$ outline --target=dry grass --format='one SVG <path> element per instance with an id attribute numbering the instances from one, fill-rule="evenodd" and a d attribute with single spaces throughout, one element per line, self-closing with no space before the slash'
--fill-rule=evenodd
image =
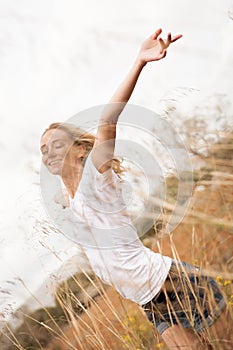
<path id="1" fill-rule="evenodd" d="M 111 288 L 107 288 L 97 279 L 85 274 L 76 276 L 59 286 L 55 293 L 57 302 L 56 308 L 44 308 L 31 315 L 25 315 L 25 322 L 15 333 L 8 326 L 8 332 L 1 339 L 8 337 L 10 345 L 4 349 L 31 349 L 62 350 L 66 349 L 91 350 L 110 350 L 119 349 L 138 350 L 166 348 L 161 339 L 147 319 L 140 307 L 129 301 L 124 299 Z M 233 169 L 233 133 L 223 136 L 220 142 L 207 149 L 204 156 L 194 149 L 194 153 L 205 160 L 205 166 L 194 174 L 195 189 L 189 210 L 181 223 L 171 235 L 163 236 L 162 232 L 165 222 L 169 217 L 169 207 L 165 210 L 164 217 L 155 223 L 155 227 L 144 238 L 144 244 L 148 246 L 153 250 L 199 266 L 205 270 L 216 279 L 226 297 L 228 314 L 228 323 L 226 331 L 233 329 L 233 292 L 232 288 L 233 268 L 233 196 Z M 172 205 L 175 200 L 177 193 L 175 186 L 177 181 L 171 177 L 168 181 L 168 204 Z M 211 334 L 208 340 L 217 349 L 225 349 Z"/>

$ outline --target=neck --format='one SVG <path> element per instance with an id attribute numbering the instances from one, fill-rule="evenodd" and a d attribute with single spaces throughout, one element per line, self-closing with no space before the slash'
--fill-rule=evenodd
<path id="1" fill-rule="evenodd" d="M 80 183 L 83 171 L 83 166 L 81 163 L 78 167 L 72 168 L 67 171 L 64 170 L 62 174 L 62 178 L 63 182 L 65 185 L 68 192 L 73 199 L 78 187 L 79 183 Z"/>

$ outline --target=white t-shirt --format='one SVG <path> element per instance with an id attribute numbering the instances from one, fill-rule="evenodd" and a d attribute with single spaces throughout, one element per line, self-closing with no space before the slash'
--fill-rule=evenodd
<path id="1" fill-rule="evenodd" d="M 171 258 L 163 256 L 150 250 L 144 246 L 139 238 L 136 230 L 129 215 L 127 215 L 127 203 L 130 199 L 130 195 L 125 187 L 125 183 L 121 179 L 111 168 L 102 174 L 98 172 L 92 161 L 90 153 L 86 161 L 81 180 L 77 191 L 73 199 L 70 196 L 70 208 L 75 217 L 74 223 L 76 219 L 78 224 L 73 224 L 72 232 L 69 230 L 71 238 L 78 244 L 79 244 L 86 255 L 94 272 L 106 283 L 113 286 L 122 296 L 135 302 L 142 305 L 151 300 L 160 290 L 168 274 L 171 264 Z"/>

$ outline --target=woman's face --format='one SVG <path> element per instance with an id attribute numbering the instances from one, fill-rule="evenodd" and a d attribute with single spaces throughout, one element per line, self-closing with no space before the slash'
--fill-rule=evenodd
<path id="1" fill-rule="evenodd" d="M 73 140 L 64 130 L 60 129 L 51 129 L 44 134 L 41 139 L 41 144 L 42 160 L 44 164 L 47 168 L 49 172 L 55 175 L 61 175 L 64 165 L 68 161 L 70 157 L 67 157 L 68 152 L 73 144 Z"/>

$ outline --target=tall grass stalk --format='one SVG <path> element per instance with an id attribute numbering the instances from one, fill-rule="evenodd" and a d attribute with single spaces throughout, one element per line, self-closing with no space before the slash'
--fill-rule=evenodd
<path id="1" fill-rule="evenodd" d="M 118 294 L 85 271 L 62 283 L 52 290 L 56 300 L 57 316 L 54 309 L 48 308 L 41 305 L 41 313 L 38 318 L 31 314 L 24 313 L 25 327 L 21 326 L 18 330 L 13 330 L 7 323 L 4 334 L 0 335 L 4 345 L 1 349 L 16 350 L 31 349 L 56 350 L 72 349 L 85 350 L 136 350 L 149 350 L 161 348 L 166 349 L 165 345 L 156 331 L 146 318 L 141 308 L 130 301 L 124 300 Z M 226 328 L 226 334 L 233 330 L 233 292 L 232 288 L 233 254 L 233 210 L 232 191 L 233 175 L 232 171 L 233 163 L 233 142 L 232 133 L 228 133 L 213 146 L 201 153 L 193 146 L 193 153 L 204 161 L 202 168 L 195 171 L 193 197 L 182 221 L 176 229 L 168 235 L 163 235 L 163 230 L 170 219 L 176 203 L 177 192 L 174 188 L 174 179 L 168 179 L 167 186 L 168 193 L 161 217 L 154 224 L 154 229 L 149 231 L 142 239 L 145 244 L 153 250 L 172 257 L 178 261 L 186 261 L 190 263 L 199 265 L 205 273 L 215 278 L 224 294 L 227 305 L 228 321 Z M 206 336 L 206 342 L 211 344 L 214 349 L 232 349 L 228 339 L 218 339 L 218 334 L 214 334 L 209 330 Z M 191 314 L 191 306 L 187 300 L 186 307 L 186 312 L 191 323 L 193 322 Z M 203 310 L 200 306 L 191 285 L 189 285 L 197 304 L 198 311 L 202 314 Z M 157 198 L 152 198 L 153 203 L 161 206 L 161 201 Z M 184 305 L 184 301 L 179 299 L 179 293 L 175 293 L 179 304 Z M 182 212 L 184 208 L 175 206 L 178 214 Z M 167 302 L 171 311 L 173 307 L 167 297 Z M 145 213 L 148 218 L 152 218 L 152 213 Z M 180 274 L 186 274 L 186 271 L 181 269 Z M 75 285 L 77 292 L 71 287 Z M 40 338 L 41 333 L 45 335 Z M 188 287 L 183 285 L 184 289 Z"/>

